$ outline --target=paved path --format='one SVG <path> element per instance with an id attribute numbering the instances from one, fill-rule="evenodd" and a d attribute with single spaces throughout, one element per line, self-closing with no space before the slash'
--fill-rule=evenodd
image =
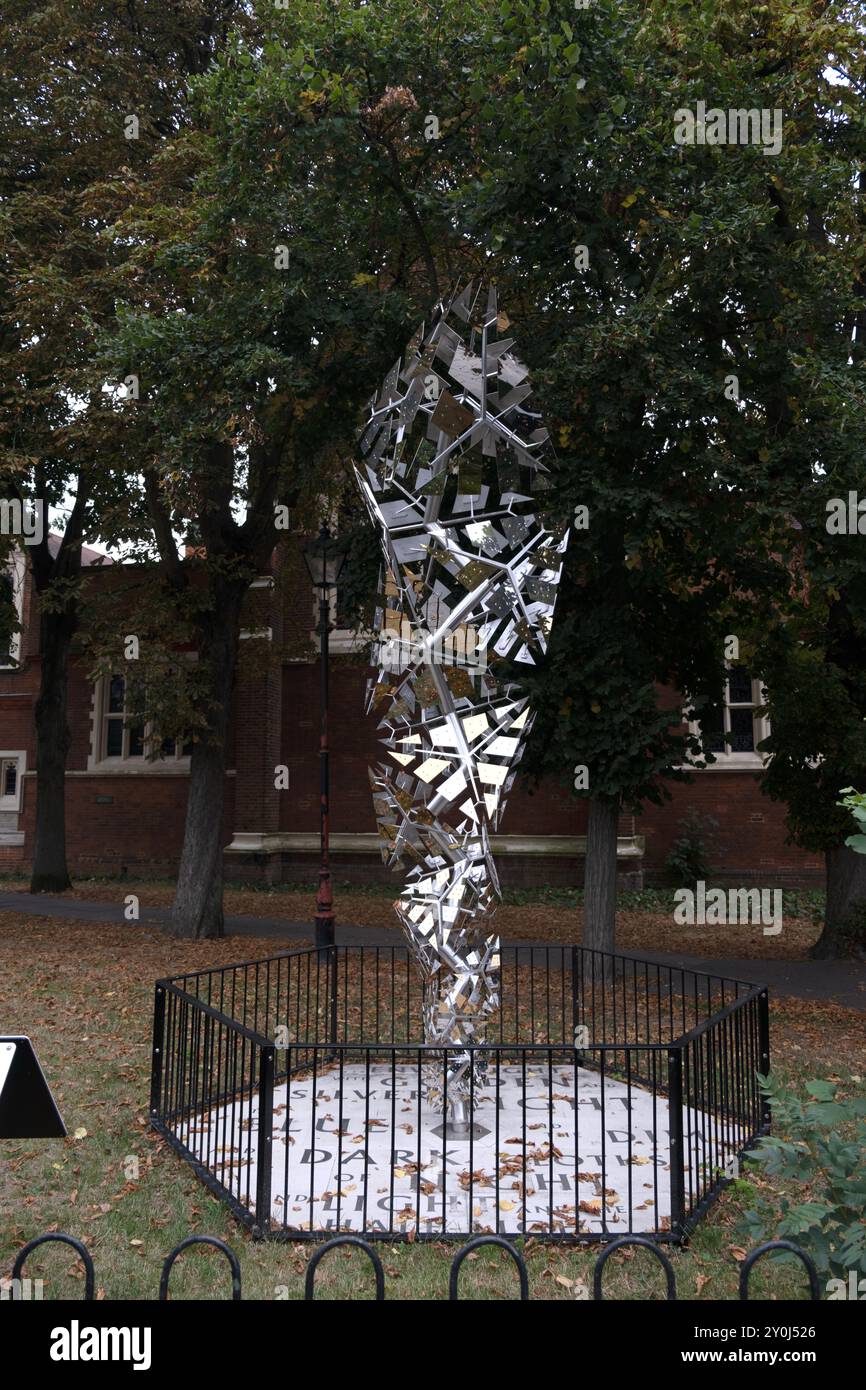
<path id="1" fill-rule="evenodd" d="M 767 984 L 775 995 L 832 1001 L 866 1013 L 866 963 L 844 961 L 767 960 L 704 958 L 687 955 L 644 951 L 640 958 L 691 970 Z M 0 891 L 0 911 L 11 910 L 26 914 L 85 921 L 125 922 L 122 902 L 86 901 L 57 896 Z M 287 943 L 313 940 L 312 913 L 310 923 L 287 922 L 283 919 L 245 915 L 225 917 L 227 937 L 270 937 Z M 397 931 L 337 924 L 337 943 L 348 945 L 392 945 L 400 939 Z M 145 925 L 165 926 L 171 916 L 168 908 L 142 906 L 140 921 Z M 504 937 L 505 946 L 537 946 L 544 943 Z"/>
<path id="2" fill-rule="evenodd" d="M 866 963 L 850 961 L 769 960 L 713 958 L 706 959 L 675 953 L 640 952 L 642 958 L 695 971 L 758 983 L 766 983 L 775 996 L 790 996 L 805 1000 L 833 1001 L 850 1008 L 866 1012 Z"/>

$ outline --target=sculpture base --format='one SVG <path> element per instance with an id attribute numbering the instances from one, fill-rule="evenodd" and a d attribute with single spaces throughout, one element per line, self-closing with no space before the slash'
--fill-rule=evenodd
<path id="1" fill-rule="evenodd" d="M 495 1233 L 510 1234 L 607 1235 L 664 1230 L 671 1213 L 671 1157 L 666 1106 L 649 1090 L 576 1065 L 536 1065 L 501 1064 L 498 1081 L 477 1091 L 473 1122 L 462 1125 L 428 1105 L 418 1088 L 419 1065 L 353 1064 L 326 1066 L 274 1088 L 270 1222 L 287 1233 L 342 1231 L 412 1235 Z M 258 1094 L 254 1093 L 242 1106 L 216 1107 L 181 1127 L 181 1140 L 254 1209 L 257 1186 Z M 685 1133 L 702 1133 L 707 1117 L 683 1108 Z M 734 1132 L 718 1135 L 719 1162 L 736 1149 Z"/>
<path id="2" fill-rule="evenodd" d="M 313 948 L 156 983 L 150 1123 L 256 1236 L 293 1241 L 343 1231 L 392 1238 L 439 1240 L 489 1232 L 586 1243 L 631 1232 L 679 1242 L 690 1232 L 770 1122 L 755 1078 L 768 1021 L 767 992 L 761 987 L 571 945 L 503 948 L 496 1040 L 471 1049 L 477 1069 L 466 1088 L 452 1085 L 461 1050 L 424 1044 L 423 998 L 412 952 L 401 946 Z"/>
<path id="3" fill-rule="evenodd" d="M 449 1142 L 464 1142 L 477 1141 L 486 1137 L 490 1133 L 489 1129 L 479 1124 L 473 1124 L 466 1121 L 450 1120 L 446 1123 L 433 1127 L 430 1132 L 438 1138 L 445 1139 Z"/>

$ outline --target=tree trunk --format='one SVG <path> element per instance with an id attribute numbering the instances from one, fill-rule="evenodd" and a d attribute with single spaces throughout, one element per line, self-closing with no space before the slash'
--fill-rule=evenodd
<path id="1" fill-rule="evenodd" d="M 843 844 L 826 852 L 826 900 L 824 924 L 821 936 L 812 949 L 811 957 L 821 959 L 855 956 L 859 958 L 866 958 L 866 911 L 860 913 L 855 910 L 866 905 L 866 855 L 858 854 Z"/>
<path id="2" fill-rule="evenodd" d="M 592 797 L 589 804 L 584 892 L 584 921 L 582 943 L 584 947 L 604 951 L 613 951 L 615 941 L 618 803 L 607 799 Z"/>
<path id="3" fill-rule="evenodd" d="M 63 892 L 71 886 L 66 856 L 65 809 L 65 768 L 71 738 L 67 717 L 67 666 L 75 624 L 74 613 L 42 610 L 40 621 L 40 645 L 41 659 L 40 690 L 35 709 L 37 755 L 36 778 L 36 828 L 30 892 Z"/>
<path id="4" fill-rule="evenodd" d="M 226 746 L 230 717 L 233 683 L 238 651 L 241 606 L 247 585 L 214 580 L 212 591 L 214 606 L 203 621 L 200 661 L 208 674 L 208 687 L 201 697 L 209 727 L 193 745 L 184 836 L 171 919 L 173 936 L 190 939 L 221 937 L 224 933 L 223 894 L 223 824 Z"/>

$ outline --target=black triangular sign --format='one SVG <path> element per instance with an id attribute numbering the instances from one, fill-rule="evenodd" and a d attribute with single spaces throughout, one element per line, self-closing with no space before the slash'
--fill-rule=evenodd
<path id="1" fill-rule="evenodd" d="M 25 1036 L 0 1037 L 0 1138 L 44 1138 L 65 1137 L 67 1132 L 29 1038 Z"/>

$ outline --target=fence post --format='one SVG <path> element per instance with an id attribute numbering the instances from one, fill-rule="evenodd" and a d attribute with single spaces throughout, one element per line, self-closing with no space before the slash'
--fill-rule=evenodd
<path id="1" fill-rule="evenodd" d="M 681 1045 L 671 1044 L 668 1051 L 669 1137 L 670 1153 L 671 1233 L 682 1237 L 685 1233 L 685 1164 L 683 1110 L 683 1050 Z"/>
<path id="2" fill-rule="evenodd" d="M 759 1042 L 760 1056 L 760 1065 L 759 1069 L 762 1075 L 768 1076 L 770 1068 L 769 1015 L 769 1003 L 768 992 L 765 988 L 758 997 Z M 761 1097 L 761 1123 L 763 1128 L 769 1130 L 771 1122 L 771 1104 L 768 1096 L 762 1092 Z"/>
<path id="3" fill-rule="evenodd" d="M 93 1259 L 87 1247 L 78 1239 L 65 1232 L 47 1232 L 28 1242 L 17 1254 L 12 1270 L 12 1280 L 20 1281 L 25 1261 L 31 1252 L 43 1244 L 56 1242 L 66 1244 L 75 1249 L 85 1269 L 85 1282 L 84 1301 L 94 1300 L 95 1275 Z"/>
<path id="4" fill-rule="evenodd" d="M 212 1236 L 195 1234 L 187 1237 L 178 1244 L 166 1258 L 163 1264 L 160 1281 L 158 1296 L 159 1301 L 167 1301 L 170 1275 L 175 1261 L 187 1248 L 197 1245 L 206 1245 L 220 1250 L 226 1257 L 229 1263 L 232 1279 L 232 1301 L 241 1301 L 241 1270 L 237 1255 L 221 1240 Z"/>
<path id="5" fill-rule="evenodd" d="M 270 1044 L 260 1048 L 258 1092 L 259 1096 L 256 1189 L 256 1224 L 253 1229 L 254 1238 L 266 1235 L 270 1229 L 271 1212 L 272 1145 L 275 1048 Z"/>
<path id="6" fill-rule="evenodd" d="M 150 1111 L 152 1118 L 160 1113 L 160 1099 L 162 1083 L 165 1037 L 165 1019 L 166 997 L 165 990 L 161 982 L 156 983 L 155 994 L 152 1052 Z"/>
<path id="7" fill-rule="evenodd" d="M 330 1002 L 330 1043 L 336 1049 L 338 1030 L 338 962 L 337 947 L 334 943 L 329 949 L 329 966 L 331 977 L 329 982 Z"/>

